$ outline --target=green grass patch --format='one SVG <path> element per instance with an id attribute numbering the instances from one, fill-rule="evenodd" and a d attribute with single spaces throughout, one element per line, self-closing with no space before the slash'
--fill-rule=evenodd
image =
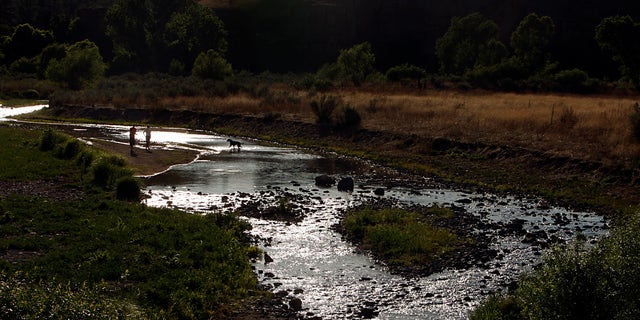
<path id="1" fill-rule="evenodd" d="M 215 315 L 221 317 L 241 300 L 255 294 L 257 285 L 248 257 L 251 250 L 244 232 L 251 226 L 231 215 L 214 214 L 196 215 L 175 210 L 151 208 L 139 203 L 117 200 L 116 185 L 96 185 L 95 164 L 106 162 L 116 175 L 106 174 L 105 182 L 114 177 L 131 184 L 130 173 L 120 159 L 100 153 L 87 146 L 74 144 L 74 140 L 55 132 L 0 127 L 0 138 L 4 139 L 1 163 L 4 169 L 0 179 L 20 181 L 65 178 L 65 183 L 86 189 L 82 200 L 66 200 L 15 193 L 0 197 L 0 308 L 3 318 L 30 319 L 43 318 L 74 319 L 84 312 L 93 312 L 88 318 L 144 318 L 205 319 Z M 42 149 L 43 140 L 55 142 Z"/>
<path id="2" fill-rule="evenodd" d="M 79 173 L 79 168 L 68 161 L 50 156 L 40 150 L 40 138 L 43 132 L 39 130 L 27 130 L 4 126 L 0 126 L 0 140 L 3 141 L 3 146 L 0 150 L 0 179 L 5 180 L 22 180 L 47 179 L 69 174 L 73 175 Z"/>
<path id="3" fill-rule="evenodd" d="M 432 225 L 424 215 L 402 209 L 393 208 L 383 209 L 364 208 L 349 210 L 345 215 L 343 223 L 345 233 L 348 237 L 361 244 L 363 249 L 370 251 L 393 264 L 409 266 L 416 264 L 425 264 L 455 249 L 461 241 L 455 233 L 445 228 Z M 448 209 L 433 206 L 430 210 L 433 218 L 446 218 L 453 214 Z"/>

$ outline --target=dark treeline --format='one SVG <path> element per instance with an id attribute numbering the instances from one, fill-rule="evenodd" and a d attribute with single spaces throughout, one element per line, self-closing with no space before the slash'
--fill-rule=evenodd
<path id="1" fill-rule="evenodd" d="M 600 48 L 594 38 L 595 28 L 606 16 L 629 15 L 636 21 L 640 20 L 640 2 L 621 0 L 586 0 L 578 2 L 567 0 L 546 1 L 532 0 L 335 0 L 316 1 L 306 0 L 239 0 L 235 1 L 199 1 L 212 7 L 223 22 L 227 33 L 228 49 L 225 57 L 237 70 L 285 72 L 315 71 L 324 64 L 334 60 L 340 50 L 365 41 L 370 42 L 376 57 L 376 66 L 380 71 L 404 63 L 420 66 L 431 72 L 437 72 L 438 62 L 435 51 L 435 41 L 446 32 L 452 18 L 478 12 L 497 23 L 501 40 L 507 44 L 511 34 L 521 20 L 530 13 L 551 17 L 556 26 L 550 49 L 552 59 L 558 61 L 561 69 L 579 68 L 596 77 L 614 79 L 619 78 L 618 67 Z M 105 18 L 108 10 L 117 0 L 79 1 L 2 0 L 0 22 L 0 35 L 8 35 L 19 23 L 29 23 L 37 28 L 52 30 L 57 42 L 71 43 L 88 38 L 97 45 L 106 62 L 112 61 L 114 57 L 113 41 L 107 35 Z M 167 6 L 173 1 L 166 1 Z"/>
<path id="2" fill-rule="evenodd" d="M 270 0 L 254 6 L 252 10 L 234 8 L 218 12 L 225 22 L 230 34 L 230 58 L 234 66 L 248 70 L 301 71 L 316 70 L 319 66 L 335 58 L 338 51 L 364 41 L 370 42 L 376 55 L 377 66 L 381 71 L 400 63 L 411 63 L 433 71 L 437 70 L 437 59 L 434 51 L 436 40 L 446 32 L 452 18 L 478 12 L 497 23 L 500 29 L 500 39 L 507 44 L 509 36 L 524 17 L 532 12 L 553 18 L 556 28 L 551 50 L 553 58 L 560 62 L 562 68 L 579 68 L 599 77 L 616 76 L 617 67 L 608 56 L 604 55 L 594 39 L 594 30 L 604 17 L 619 15 L 630 15 L 637 21 L 640 14 L 640 2 L 620 0 L 552 1 L 526 0 L 343 0 L 324 1 Z"/>

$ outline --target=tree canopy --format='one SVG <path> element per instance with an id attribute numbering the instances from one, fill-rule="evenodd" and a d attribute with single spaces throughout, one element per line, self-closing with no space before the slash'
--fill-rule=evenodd
<path id="1" fill-rule="evenodd" d="M 132 71 L 143 72 L 154 71 L 167 72 L 172 61 L 179 61 L 190 69 L 198 55 L 202 52 L 213 49 L 223 57 L 227 50 L 226 33 L 223 23 L 210 8 L 203 7 L 194 0 L 171 1 L 167 0 L 120 0 L 110 7 L 106 15 L 107 28 L 106 33 L 112 39 L 114 48 L 114 57 L 112 63 L 112 68 L 114 72 Z"/>
<path id="2" fill-rule="evenodd" d="M 629 15 L 621 16 L 608 17 L 602 20 L 600 24 L 596 27 L 596 33 L 595 38 L 601 49 L 612 56 L 613 60 L 620 64 L 620 70 L 622 75 L 630 79 L 635 84 L 636 88 L 640 87 L 640 23 L 636 23 Z"/>
<path id="3" fill-rule="evenodd" d="M 436 41 L 436 53 L 440 62 L 440 72 L 447 74 L 462 75 L 467 71 L 473 69 L 477 64 L 488 63 L 498 60 L 496 55 L 504 55 L 504 46 L 499 41 L 498 36 L 499 30 L 497 24 L 493 21 L 487 19 L 479 13 L 474 13 L 464 17 L 454 17 L 451 21 L 450 26 L 444 35 Z"/>
<path id="4" fill-rule="evenodd" d="M 555 26 L 551 18 L 547 16 L 540 16 L 535 13 L 531 13 L 524 18 L 519 24 L 515 31 L 511 35 L 511 45 L 514 51 L 515 55 L 521 62 L 527 71 L 534 73 L 543 69 L 548 62 L 550 55 L 549 47 L 555 28 Z"/>
<path id="5" fill-rule="evenodd" d="M 46 77 L 53 81 L 61 83 L 71 89 L 77 90 L 91 85 L 103 76 L 106 66 L 102 59 L 97 46 L 92 42 L 88 40 L 83 40 L 67 47 L 66 54 L 63 58 L 53 58 L 50 62 L 46 70 Z"/>

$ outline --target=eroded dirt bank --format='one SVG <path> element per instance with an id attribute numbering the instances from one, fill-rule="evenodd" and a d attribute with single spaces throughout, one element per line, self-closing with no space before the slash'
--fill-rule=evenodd
<path id="1" fill-rule="evenodd" d="M 209 130 L 230 135 L 267 140 L 309 148 L 340 152 L 372 160 L 378 163 L 433 177 L 441 182 L 519 193 L 529 193 L 549 198 L 565 205 L 595 208 L 604 213 L 622 212 L 632 209 L 640 200 L 640 194 L 637 187 L 638 170 L 570 157 L 560 157 L 542 150 L 532 150 L 504 145 L 488 145 L 480 143 L 455 141 L 444 137 L 405 135 L 361 128 L 348 130 L 331 128 L 328 133 L 323 132 L 313 123 L 283 120 L 283 117 L 271 115 L 262 117 L 240 115 L 200 113 L 183 110 L 145 109 L 52 105 L 48 112 L 54 117 L 92 119 L 99 121 L 125 121 L 130 123 L 167 125 Z"/>

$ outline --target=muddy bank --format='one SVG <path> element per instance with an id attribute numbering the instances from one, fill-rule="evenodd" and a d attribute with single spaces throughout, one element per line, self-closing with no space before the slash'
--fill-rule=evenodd
<path id="1" fill-rule="evenodd" d="M 442 182 L 479 188 L 486 188 L 525 194 L 531 193 L 550 198 L 565 206 L 595 208 L 604 213 L 620 212 L 640 202 L 640 194 L 637 187 L 638 170 L 575 158 L 554 155 L 543 150 L 532 150 L 506 145 L 489 145 L 473 142 L 457 141 L 443 137 L 404 135 L 361 128 L 357 130 L 338 130 L 334 128 L 326 135 L 313 123 L 287 121 L 278 116 L 222 115 L 194 112 L 186 110 L 142 109 L 122 109 L 106 107 L 95 107 L 52 105 L 48 112 L 55 117 L 93 119 L 100 121 L 125 121 L 133 123 L 149 123 L 215 131 L 226 134 L 268 140 L 311 148 L 341 152 L 366 158 L 378 163 L 402 169 L 408 172 L 430 176 Z"/>

